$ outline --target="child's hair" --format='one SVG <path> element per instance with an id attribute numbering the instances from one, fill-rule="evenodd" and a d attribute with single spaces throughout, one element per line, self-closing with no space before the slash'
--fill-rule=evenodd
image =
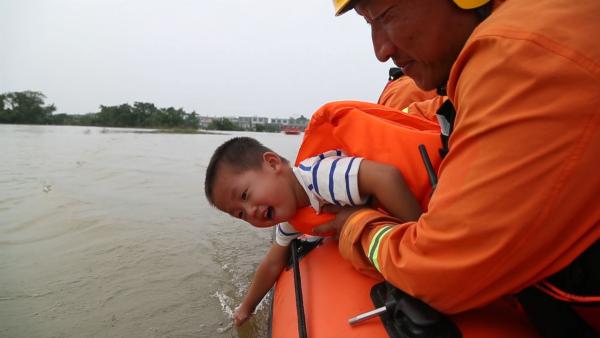
<path id="1" fill-rule="evenodd" d="M 260 169 L 262 165 L 264 152 L 273 152 L 273 151 L 254 139 L 249 137 L 235 137 L 225 142 L 216 149 L 211 158 L 206 171 L 205 182 L 205 194 L 210 204 L 214 206 L 214 201 L 212 197 L 214 182 L 221 164 L 225 164 L 237 172 L 241 172 L 254 169 Z M 280 156 L 283 161 L 287 163 L 286 159 Z"/>

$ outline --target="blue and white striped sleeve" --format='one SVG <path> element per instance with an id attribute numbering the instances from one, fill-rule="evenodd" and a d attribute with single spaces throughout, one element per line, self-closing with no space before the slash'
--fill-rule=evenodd
<path id="1" fill-rule="evenodd" d="M 285 222 L 276 225 L 275 240 L 276 243 L 281 246 L 289 246 L 292 240 L 293 240 L 302 234 L 296 230 L 291 224 Z"/>
<path id="2" fill-rule="evenodd" d="M 311 167 L 313 191 L 329 203 L 341 206 L 349 206 L 362 205 L 366 203 L 367 199 L 361 197 L 358 184 L 358 175 L 360 164 L 363 158 L 357 157 L 344 157 L 343 154 L 336 154 L 328 157 L 324 156 Z"/>

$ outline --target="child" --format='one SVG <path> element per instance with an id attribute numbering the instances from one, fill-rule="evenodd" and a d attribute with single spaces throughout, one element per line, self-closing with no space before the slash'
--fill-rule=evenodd
<path id="1" fill-rule="evenodd" d="M 221 210 L 233 216 L 244 220 L 257 227 L 266 227 L 277 226 L 276 239 L 264 260 L 260 264 L 248 293 L 234 315 L 235 324 L 239 326 L 248 319 L 256 306 L 273 285 L 287 262 L 289 242 L 300 234 L 287 221 L 293 217 L 298 209 L 311 205 L 318 213 L 325 204 L 346 205 L 362 205 L 371 200 L 384 208 L 392 215 L 404 221 L 416 220 L 422 212 L 419 204 L 406 185 L 402 176 L 396 167 L 357 157 L 347 157 L 340 150 L 329 151 L 301 162 L 298 167 L 292 167 L 288 161 L 254 139 L 246 137 L 238 137 L 225 142 L 214 152 L 207 169 L 205 183 L 205 191 L 208 201 Z"/>

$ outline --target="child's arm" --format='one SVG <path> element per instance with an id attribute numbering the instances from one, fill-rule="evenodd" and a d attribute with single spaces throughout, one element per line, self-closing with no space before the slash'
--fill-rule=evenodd
<path id="1" fill-rule="evenodd" d="M 273 286 L 287 262 L 289 254 L 289 247 L 273 243 L 267 254 L 258 267 L 248 292 L 244 298 L 241 305 L 237 308 L 234 314 L 235 325 L 240 326 L 250 317 L 255 308 Z"/>
<path id="2" fill-rule="evenodd" d="M 404 221 L 415 221 L 420 217 L 422 210 L 416 199 L 406 184 L 402 175 L 398 169 L 391 165 L 376 162 L 363 159 L 358 172 L 358 187 L 362 196 L 372 195 L 391 215 Z"/>

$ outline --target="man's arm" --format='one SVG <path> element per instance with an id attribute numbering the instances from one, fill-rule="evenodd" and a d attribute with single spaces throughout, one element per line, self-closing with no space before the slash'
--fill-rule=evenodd
<path id="1" fill-rule="evenodd" d="M 425 214 L 416 222 L 399 223 L 388 219 L 374 211 L 360 211 L 352 214 L 343 227 L 340 237 L 340 252 L 359 269 L 377 269 L 389 282 L 444 312 L 454 313 L 481 306 L 501 296 L 516 292 L 562 269 L 598 238 L 600 232 L 599 213 L 596 201 L 600 184 L 598 152 L 600 145 L 598 82 L 581 63 L 576 64 L 560 55 L 552 54 L 540 44 L 518 39 L 499 39 L 486 37 L 486 44 L 473 44 L 472 49 L 487 48 L 463 54 L 470 59 L 457 61 L 459 79 L 451 79 L 448 92 L 456 104 L 457 112 L 455 130 L 450 139 L 450 151 L 441 166 L 438 185 Z M 563 85 L 557 84 L 555 69 L 569 69 L 560 77 Z M 526 60 L 544 60 L 534 64 Z"/>
<path id="2" fill-rule="evenodd" d="M 250 317 L 255 308 L 273 286 L 284 267 L 288 259 L 289 253 L 289 247 L 273 243 L 267 254 L 258 267 L 250 287 L 240 306 L 236 310 L 234 316 L 235 325 L 240 326 Z"/>
<path id="3" fill-rule="evenodd" d="M 405 222 L 417 220 L 422 212 L 418 202 L 406 184 L 402 174 L 394 166 L 363 159 L 358 172 L 358 185 L 361 196 L 370 195 L 376 198 L 378 203 L 393 216 Z"/>

